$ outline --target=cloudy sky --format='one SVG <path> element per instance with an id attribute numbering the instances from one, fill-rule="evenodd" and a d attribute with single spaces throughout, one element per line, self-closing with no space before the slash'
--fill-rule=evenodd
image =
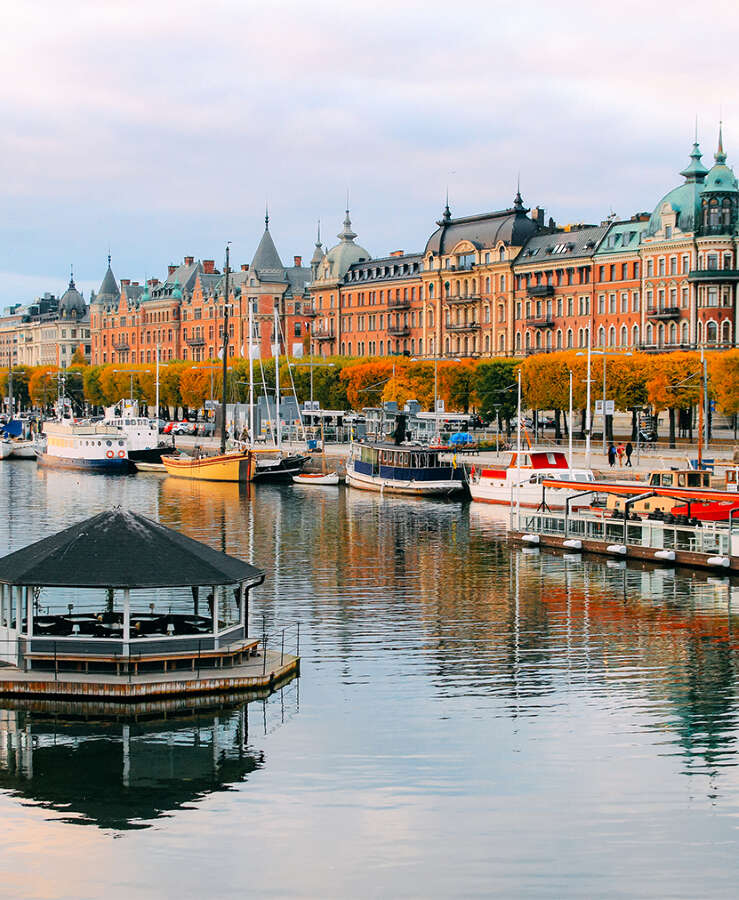
<path id="1" fill-rule="evenodd" d="M 250 261 L 263 228 L 264 202 L 270 204 L 271 228 L 283 260 L 311 255 L 317 218 L 330 243 L 341 226 L 347 189 L 359 242 L 373 254 L 422 249 L 449 191 L 453 215 L 473 214 L 510 205 L 519 171 L 526 205 L 542 205 L 558 222 L 599 221 L 612 210 L 622 216 L 654 208 L 661 195 L 676 184 L 689 152 L 696 114 L 703 151 L 710 159 L 721 114 L 729 162 L 739 159 L 739 119 L 733 89 L 739 73 L 735 3 L 644 0 L 504 3 L 494 0 L 457 4 L 432 0 L 207 0 L 28 0 L 4 6 L 0 85 L 2 177 L 0 306 L 66 287 L 70 263 L 84 292 L 99 285 L 110 245 L 116 276 L 137 279 L 166 273 L 166 264 L 188 255 L 222 261 L 225 241 L 230 239 L 236 264 Z"/>

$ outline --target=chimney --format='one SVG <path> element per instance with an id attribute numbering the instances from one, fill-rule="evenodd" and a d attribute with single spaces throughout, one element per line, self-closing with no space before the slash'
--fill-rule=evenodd
<path id="1" fill-rule="evenodd" d="M 194 261 L 194 257 L 192 256 L 185 256 L 184 259 L 184 265 L 189 266 L 193 265 Z"/>
<path id="2" fill-rule="evenodd" d="M 121 279 L 120 283 L 122 287 L 123 286 L 129 286 L 131 283 L 130 279 L 125 278 L 127 279 Z"/>
<path id="3" fill-rule="evenodd" d="M 203 269 L 205 274 L 214 274 L 214 269 L 215 267 L 214 260 L 209 259 L 202 261 Z"/>
<path id="4" fill-rule="evenodd" d="M 241 271 L 245 272 L 249 271 L 249 264 L 242 264 L 241 267 Z"/>
<path id="5" fill-rule="evenodd" d="M 296 255 L 295 257 L 294 255 L 294 266 L 297 267 L 302 267 L 302 256 L 300 256 Z"/>
<path id="6" fill-rule="evenodd" d="M 139 282 L 137 281 L 133 281 L 132 284 L 132 286 L 139 286 Z"/>
<path id="7" fill-rule="evenodd" d="M 174 264 L 169 264 L 168 267 L 168 276 L 170 276 L 174 273 L 177 268 L 178 267 Z"/>
<path id="8" fill-rule="evenodd" d="M 158 278 L 153 278 L 149 279 L 148 283 L 150 287 L 154 287 L 158 286 L 160 282 Z"/>
<path id="9" fill-rule="evenodd" d="M 537 206 L 534 209 L 532 213 L 532 217 L 539 227 L 544 227 L 544 209 Z"/>
<path id="10" fill-rule="evenodd" d="M 396 250 L 389 253 L 390 257 L 400 257 L 404 255 L 404 251 L 402 250 Z"/>

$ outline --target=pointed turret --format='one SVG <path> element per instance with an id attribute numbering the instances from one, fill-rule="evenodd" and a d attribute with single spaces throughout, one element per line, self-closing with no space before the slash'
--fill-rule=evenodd
<path id="1" fill-rule="evenodd" d="M 107 262 L 107 269 L 99 290 L 95 298 L 95 302 L 100 304 L 117 303 L 120 296 L 120 292 L 119 287 L 111 268 L 111 255 L 108 253 Z"/>
<path id="2" fill-rule="evenodd" d="M 251 264 L 251 270 L 261 277 L 263 273 L 267 273 L 271 278 L 279 274 L 279 280 L 284 280 L 284 267 L 269 231 L 269 215 L 267 210 L 265 216 L 265 230 L 256 251 Z"/>
<path id="3" fill-rule="evenodd" d="M 722 126 L 722 122 L 720 122 L 717 152 L 714 155 L 715 162 L 720 165 L 724 165 L 726 161 L 726 154 L 723 149 Z"/>
<path id="4" fill-rule="evenodd" d="M 353 242 L 357 235 L 352 229 L 352 224 L 348 207 L 345 212 L 345 218 L 343 224 L 343 230 L 337 236 L 342 242 L 347 243 Z"/>

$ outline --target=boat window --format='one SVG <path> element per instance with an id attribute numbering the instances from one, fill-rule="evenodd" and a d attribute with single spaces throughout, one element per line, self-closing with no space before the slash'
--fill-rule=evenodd
<path id="1" fill-rule="evenodd" d="M 678 486 L 681 487 L 685 487 L 686 485 L 686 477 L 685 473 L 682 473 L 678 475 Z"/>
<path id="2" fill-rule="evenodd" d="M 673 486 L 673 475 L 664 473 L 662 477 L 662 485 L 666 487 Z"/>
<path id="3" fill-rule="evenodd" d="M 653 485 L 659 485 L 660 481 L 660 477 L 658 473 L 653 473 L 650 478 L 649 484 Z"/>
<path id="4" fill-rule="evenodd" d="M 705 472 L 707 473 L 703 473 L 703 486 L 706 487 L 710 487 L 710 473 Z"/>
<path id="5" fill-rule="evenodd" d="M 687 480 L 688 486 L 693 487 L 701 487 L 701 473 L 688 473 Z"/>
<path id="6" fill-rule="evenodd" d="M 124 444 L 124 442 L 123 440 L 119 440 L 118 443 L 121 448 Z"/>

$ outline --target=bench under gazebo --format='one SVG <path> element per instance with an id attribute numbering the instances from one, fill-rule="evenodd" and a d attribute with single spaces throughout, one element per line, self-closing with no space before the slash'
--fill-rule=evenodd
<path id="1" fill-rule="evenodd" d="M 187 691 L 197 691 L 202 669 L 211 670 L 206 679 L 216 675 L 226 688 L 239 686 L 239 681 L 265 682 L 284 675 L 285 653 L 277 654 L 280 667 L 267 669 L 266 651 L 248 633 L 250 590 L 264 581 L 264 572 L 237 558 L 218 551 L 136 513 L 118 508 L 99 514 L 0 559 L 0 658 L 7 666 L 0 669 L 0 691 L 5 691 L 11 675 L 8 666 L 18 670 L 20 682 L 53 676 L 53 687 L 40 693 L 59 692 L 58 681 L 72 673 L 81 673 L 76 682 L 131 682 L 134 675 L 140 681 L 189 679 Z M 228 672 L 231 683 L 223 682 Z"/>

